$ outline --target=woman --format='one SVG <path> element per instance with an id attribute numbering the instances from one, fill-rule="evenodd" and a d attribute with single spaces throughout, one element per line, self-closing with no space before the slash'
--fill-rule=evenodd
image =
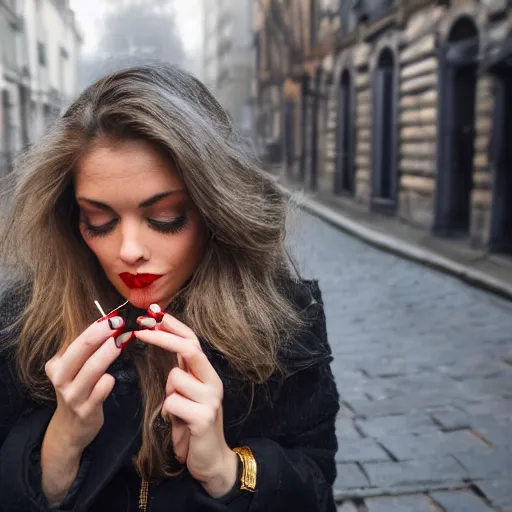
<path id="1" fill-rule="evenodd" d="M 90 86 L 18 164 L 11 187 L 6 190 L 1 264 L 15 283 L 3 297 L 1 312 L 0 505 L 4 511 L 60 510 L 93 511 L 322 511 L 335 510 L 332 494 L 337 446 L 334 425 L 339 399 L 329 365 L 331 359 L 318 284 L 292 278 L 284 249 L 286 201 L 274 182 L 252 164 L 224 111 L 199 81 L 175 67 L 152 65 L 119 71 Z M 99 315 L 94 300 L 103 308 Z"/>

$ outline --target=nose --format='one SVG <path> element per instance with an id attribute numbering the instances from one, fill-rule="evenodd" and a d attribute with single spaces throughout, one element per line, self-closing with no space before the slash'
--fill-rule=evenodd
<path id="1" fill-rule="evenodd" d="M 121 228 L 122 238 L 119 254 L 120 259 L 125 263 L 132 266 L 141 261 L 149 259 L 148 250 L 143 241 L 139 231 L 135 225 L 127 223 Z"/>

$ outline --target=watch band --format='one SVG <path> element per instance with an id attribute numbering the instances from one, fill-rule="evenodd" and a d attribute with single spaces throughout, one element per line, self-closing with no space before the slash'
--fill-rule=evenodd
<path id="1" fill-rule="evenodd" d="M 248 446 L 237 447 L 232 449 L 238 456 L 242 464 L 242 473 L 240 481 L 241 481 L 240 489 L 246 491 L 255 492 L 257 479 L 257 463 L 252 451 Z"/>

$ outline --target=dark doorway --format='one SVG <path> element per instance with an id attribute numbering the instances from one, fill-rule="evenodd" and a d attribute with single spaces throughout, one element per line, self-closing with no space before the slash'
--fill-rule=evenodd
<path id="1" fill-rule="evenodd" d="M 319 103 L 321 98 L 322 68 L 317 68 L 315 76 L 314 91 L 312 91 L 311 120 L 312 125 L 311 128 L 311 155 L 310 178 L 310 189 L 316 192 L 318 179 L 318 151 L 319 143 L 318 139 L 319 129 L 319 113 L 320 107 Z"/>
<path id="2" fill-rule="evenodd" d="M 288 176 L 293 176 L 293 170 L 295 163 L 295 102 L 287 98 L 284 102 L 284 133 L 285 149 L 286 169 Z"/>
<path id="3" fill-rule="evenodd" d="M 338 103 L 336 139 L 336 154 L 334 184 L 334 193 L 338 195 L 345 194 L 353 196 L 355 192 L 354 157 L 355 153 L 354 140 L 354 110 L 351 75 L 346 69 L 341 76 L 338 94 Z"/>
<path id="4" fill-rule="evenodd" d="M 309 106 L 309 76 L 305 75 L 302 80 L 301 91 L 301 117 L 300 121 L 301 123 L 301 150 L 300 161 L 299 176 L 301 183 L 305 183 L 306 170 L 308 159 L 309 146 L 308 141 L 308 134 L 309 118 L 308 114 Z"/>
<path id="5" fill-rule="evenodd" d="M 494 141 L 493 162 L 493 191 L 492 218 L 490 242 L 490 249 L 494 252 L 498 252 L 512 254 L 512 122 L 512 68 L 508 68 L 501 76 L 497 84 L 497 90 L 493 136 Z"/>
<path id="6" fill-rule="evenodd" d="M 395 113 L 396 105 L 395 65 L 393 53 L 390 49 L 385 49 L 380 55 L 374 76 L 373 91 L 373 151 L 372 174 L 372 209 L 391 214 L 396 211 L 397 196 L 396 149 L 396 117 Z"/>
<path id="7" fill-rule="evenodd" d="M 439 91 L 438 154 L 436 196 L 436 214 L 435 229 L 438 234 L 446 236 L 464 236 L 469 234 L 470 222 L 475 130 L 475 107 L 479 42 L 476 26 L 469 18 L 462 18 L 453 27 L 445 44 L 441 46 L 439 53 Z"/>

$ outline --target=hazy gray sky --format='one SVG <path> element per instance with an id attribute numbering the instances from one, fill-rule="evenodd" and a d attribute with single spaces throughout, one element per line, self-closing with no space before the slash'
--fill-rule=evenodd
<path id="1" fill-rule="evenodd" d="M 173 7 L 176 14 L 177 25 L 183 42 L 184 48 L 188 55 L 193 59 L 197 59 L 202 51 L 202 0 L 174 0 Z M 106 8 L 107 3 L 106 0 L 70 0 L 71 7 L 75 11 L 78 22 L 84 34 L 84 43 L 83 50 L 84 54 L 94 53 L 102 30 L 102 21 Z"/>

